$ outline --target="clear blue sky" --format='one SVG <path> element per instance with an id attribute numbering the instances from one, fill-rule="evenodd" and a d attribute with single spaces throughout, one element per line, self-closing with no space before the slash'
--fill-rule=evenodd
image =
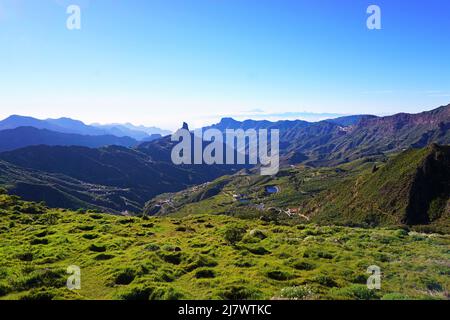
<path id="1" fill-rule="evenodd" d="M 427 110 L 450 102 L 450 0 L 411 1 L 391 0 L 150 0 L 0 0 L 0 118 L 14 114 L 31 115 L 39 118 L 67 116 L 90 122 L 130 122 L 174 129 L 184 120 L 196 126 L 217 121 L 222 116 L 232 115 L 239 118 L 267 118 L 300 117 L 299 112 L 352 114 L 361 113 L 386 114 Z M 72 31 L 66 30 L 66 7 L 70 4 L 80 4 L 82 30 Z M 380 5 L 382 12 L 382 30 L 368 30 L 366 26 L 367 8 L 371 4 Z"/>

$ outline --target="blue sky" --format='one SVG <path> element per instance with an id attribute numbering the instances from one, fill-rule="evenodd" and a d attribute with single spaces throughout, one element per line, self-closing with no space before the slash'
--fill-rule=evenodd
<path id="1" fill-rule="evenodd" d="M 174 129 L 187 120 L 193 127 L 217 121 L 223 116 L 261 119 L 302 118 L 301 112 L 316 113 L 305 118 L 322 118 L 324 114 L 348 114 L 367 113 L 384 115 L 400 112 L 417 112 L 433 108 L 450 102 L 450 2 L 445 0 L 412 1 L 380 0 L 152 0 L 0 0 L 0 118 L 15 114 L 30 115 L 40 118 L 68 116 L 90 123 L 130 122 Z M 69 31 L 66 27 L 66 7 L 71 4 L 81 5 L 81 30 Z M 374 3 L 381 8 L 382 30 L 370 30 L 366 27 L 367 7 Z"/>

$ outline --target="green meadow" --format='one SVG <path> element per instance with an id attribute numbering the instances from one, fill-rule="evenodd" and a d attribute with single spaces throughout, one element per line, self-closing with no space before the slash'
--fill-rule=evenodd
<path id="1" fill-rule="evenodd" d="M 258 219 L 244 219 L 223 215 L 192 214 L 181 217 L 133 217 L 109 215 L 82 211 L 76 212 L 46 208 L 43 204 L 25 202 L 16 197 L 3 194 L 0 198 L 0 299 L 40 300 L 45 299 L 121 299 L 130 300 L 177 299 L 447 299 L 450 285 L 450 235 L 426 234 L 395 228 L 375 228 L 367 229 L 338 226 L 320 226 L 313 224 L 292 225 L 278 221 L 265 221 Z M 73 264 L 81 268 L 81 289 L 72 291 L 66 288 L 67 268 Z M 381 268 L 381 290 L 369 290 L 366 285 L 369 274 L 366 269 L 373 264 Z"/>

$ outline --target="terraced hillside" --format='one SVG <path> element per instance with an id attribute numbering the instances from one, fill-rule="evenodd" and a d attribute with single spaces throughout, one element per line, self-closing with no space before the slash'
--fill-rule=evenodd
<path id="1" fill-rule="evenodd" d="M 222 215 L 193 215 L 180 218 L 145 218 L 108 215 L 52 209 L 3 194 L 0 198 L 0 299 L 44 300 L 51 299 L 276 299 L 447 299 L 450 280 L 449 251 L 450 239 L 449 235 L 423 234 L 397 229 L 378 228 L 366 229 L 333 226 L 301 225 L 296 226 L 258 220 L 244 220 Z M 81 290 L 71 291 L 66 288 L 66 268 L 72 265 L 81 267 Z M 370 290 L 366 288 L 367 268 L 372 265 L 380 266 L 382 273 L 381 290 Z"/>

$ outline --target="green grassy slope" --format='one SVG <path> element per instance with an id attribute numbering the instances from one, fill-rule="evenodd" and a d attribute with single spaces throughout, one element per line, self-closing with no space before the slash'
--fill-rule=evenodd
<path id="1" fill-rule="evenodd" d="M 308 204 L 309 214 L 321 221 L 348 223 L 360 223 L 364 222 L 370 225 L 391 225 L 407 223 L 411 225 L 424 224 L 430 224 L 441 231 L 450 232 L 449 223 L 450 214 L 448 205 L 450 194 L 450 148 L 432 145 L 422 149 L 412 149 L 401 153 L 375 172 L 368 170 L 356 178 L 346 180 L 323 193 Z"/>
<path id="2" fill-rule="evenodd" d="M 450 236 L 428 235 L 396 229 L 366 229 L 309 225 L 297 226 L 279 225 L 258 220 L 244 220 L 222 215 L 194 215 L 181 218 L 138 218 L 73 212 L 46 208 L 41 205 L 25 202 L 7 195 L 0 195 L 0 299 L 263 299 L 278 298 L 315 299 L 398 299 L 408 298 L 427 299 L 447 299 L 450 282 L 449 254 Z M 65 286 L 67 276 L 64 271 L 70 264 L 81 267 L 81 291 L 69 291 Z M 381 290 L 370 291 L 366 288 L 367 268 L 372 265 L 378 265 L 383 273 Z"/>

